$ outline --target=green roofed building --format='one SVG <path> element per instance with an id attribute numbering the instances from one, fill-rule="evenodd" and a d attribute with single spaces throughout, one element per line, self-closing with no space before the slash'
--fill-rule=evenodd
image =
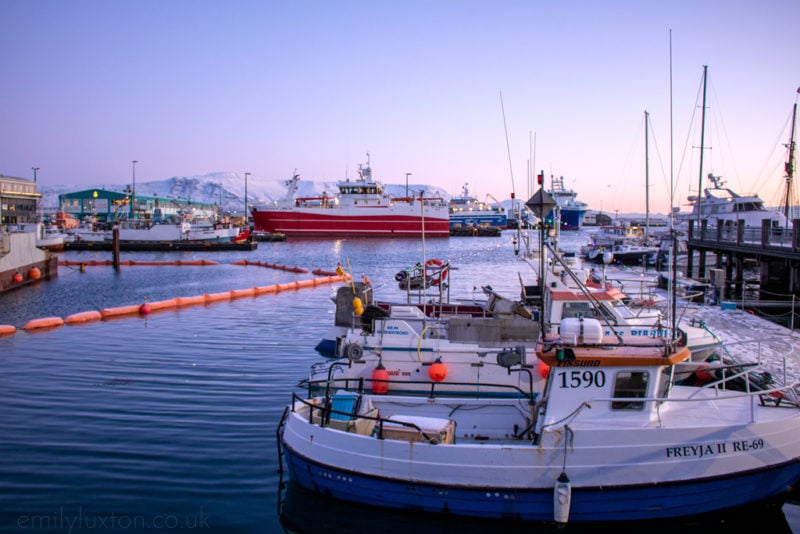
<path id="1" fill-rule="evenodd" d="M 81 191 L 59 195 L 59 202 L 60 210 L 75 217 L 80 220 L 91 218 L 97 222 L 111 222 L 131 218 L 142 219 L 155 222 L 172 218 L 191 211 L 196 216 L 202 216 L 212 218 L 216 215 L 216 205 L 184 199 L 179 199 L 153 196 L 135 195 L 135 203 L 131 206 L 131 194 L 127 192 L 119 192 L 100 189 L 90 189 Z"/>

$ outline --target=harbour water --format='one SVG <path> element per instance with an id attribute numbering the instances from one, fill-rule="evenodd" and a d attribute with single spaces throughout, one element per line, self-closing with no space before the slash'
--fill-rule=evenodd
<path id="1" fill-rule="evenodd" d="M 499 524 L 389 513 L 334 503 L 289 487 L 279 508 L 279 478 L 276 428 L 284 408 L 311 364 L 322 359 L 313 348 L 333 323 L 332 293 L 338 285 L 327 285 L 82 325 L 35 333 L 20 332 L 0 340 L 0 532 L 139 532 L 143 531 L 290 532 L 497 532 Z M 314 276 L 254 266 L 232 265 L 242 259 L 333 271 L 337 263 L 349 264 L 355 277 L 368 276 L 382 299 L 404 298 L 394 282 L 396 272 L 421 260 L 424 248 L 419 240 L 302 240 L 260 244 L 256 251 L 208 253 L 128 253 L 122 259 L 174 260 L 206 258 L 220 264 L 203 266 L 123 266 L 118 273 L 108 266 L 61 267 L 56 279 L 0 296 L 0 324 L 23 325 L 31 319 L 140 303 L 300 280 Z M 514 253 L 511 231 L 497 237 L 434 239 L 425 241 L 423 257 L 450 260 L 454 267 L 450 277 L 451 299 L 482 297 L 481 286 L 490 285 L 500 293 L 516 299 L 520 291 L 520 275 L 527 284 L 534 283 L 534 271 Z M 791 532 L 800 522 L 794 505 L 761 515 L 759 523 L 775 532 Z M 109 253 L 71 252 L 60 255 L 69 260 L 109 259 Z M 713 525 L 723 530 L 738 524 L 725 517 Z M 534 532 L 530 526 L 507 524 L 505 530 Z M 576 245 L 586 236 L 570 234 Z"/>

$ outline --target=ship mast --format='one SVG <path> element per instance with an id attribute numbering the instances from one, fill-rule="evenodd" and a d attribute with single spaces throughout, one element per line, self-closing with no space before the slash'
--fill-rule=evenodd
<path id="1" fill-rule="evenodd" d="M 785 164 L 786 180 L 786 189 L 784 207 L 784 215 L 788 225 L 791 206 L 791 190 L 793 182 L 794 166 L 795 132 L 797 109 L 797 103 L 795 102 L 793 109 L 793 115 L 790 139 L 788 145 L 788 158 Z"/>
<path id="2" fill-rule="evenodd" d="M 650 211 L 649 194 L 649 155 L 648 124 L 649 114 L 645 109 L 645 167 L 646 189 L 646 208 L 645 231 L 645 242 L 649 241 L 649 215 Z"/>
<path id="3" fill-rule="evenodd" d="M 698 187 L 697 208 L 698 229 L 699 227 L 701 218 L 702 202 L 702 196 L 703 192 L 702 185 L 703 175 L 704 147 L 705 130 L 706 110 L 707 78 L 707 73 L 708 65 L 703 65 L 703 101 L 702 108 L 701 131 L 700 156 L 699 165 L 699 176 Z"/>

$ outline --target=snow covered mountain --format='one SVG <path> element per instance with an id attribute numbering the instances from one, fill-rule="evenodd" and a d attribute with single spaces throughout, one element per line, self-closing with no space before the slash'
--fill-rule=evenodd
<path id="1" fill-rule="evenodd" d="M 225 212 L 241 212 L 244 208 L 245 180 L 244 173 L 224 172 L 214 172 L 203 175 L 187 177 L 174 177 L 163 180 L 136 183 L 136 195 L 187 199 L 221 206 Z M 55 210 L 58 206 L 58 195 L 91 189 L 102 189 L 121 192 L 132 184 L 120 184 L 66 185 L 48 186 L 40 184 L 39 191 L 43 196 L 42 208 L 46 210 Z M 247 181 L 247 191 L 248 203 L 277 200 L 286 194 L 286 180 L 262 180 L 254 179 L 251 174 Z M 331 197 L 338 192 L 337 181 L 322 181 L 304 180 L 301 175 L 297 197 L 321 196 L 324 191 Z M 425 196 L 438 196 L 449 200 L 451 195 L 440 189 L 430 185 L 409 184 L 409 190 L 416 192 L 423 189 Z M 386 191 L 392 196 L 405 197 L 406 184 L 384 184 Z"/>

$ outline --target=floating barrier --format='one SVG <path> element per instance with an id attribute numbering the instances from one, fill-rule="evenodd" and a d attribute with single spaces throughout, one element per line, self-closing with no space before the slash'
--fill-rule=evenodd
<path id="1" fill-rule="evenodd" d="M 219 265 L 219 262 L 203 259 L 198 260 L 185 260 L 163 261 L 124 260 L 119 262 L 120 265 L 129 266 L 200 266 Z M 114 264 L 111 260 L 90 260 L 86 261 L 68 260 L 62 260 L 57 263 L 64 266 L 110 266 Z"/>
<path id="2" fill-rule="evenodd" d="M 64 325 L 64 320 L 59 317 L 45 317 L 47 318 L 42 318 L 30 320 L 22 327 L 24 331 L 43 330 L 49 330 L 58 328 Z"/>
<path id="3" fill-rule="evenodd" d="M 0 337 L 2 337 L 12 335 L 16 333 L 16 327 L 12 325 L 0 325 Z"/>
<path id="4" fill-rule="evenodd" d="M 138 305 L 133 305 L 109 308 L 104 309 L 100 311 L 103 320 L 124 316 L 131 315 L 140 315 L 140 305 L 136 304 Z"/>
<path id="5" fill-rule="evenodd" d="M 178 307 L 184 307 L 196 305 L 205 304 L 205 295 L 195 295 L 197 296 L 183 297 L 177 297 L 175 300 Z"/>
<path id="6" fill-rule="evenodd" d="M 231 299 L 241 298 L 246 297 L 255 297 L 255 288 L 246 288 L 248 289 L 234 290 L 230 290 L 230 295 Z"/>
<path id="7" fill-rule="evenodd" d="M 308 273 L 308 270 L 297 266 L 292 267 L 261 261 L 251 261 L 246 259 L 244 260 L 238 260 L 231 263 L 234 265 L 251 266 L 258 266 L 280 270 L 288 272 L 303 273 Z"/>
<path id="8" fill-rule="evenodd" d="M 226 291 L 226 292 L 207 294 L 204 295 L 204 302 L 207 303 L 225 301 L 230 300 L 231 296 L 230 291 Z"/>
<path id="9" fill-rule="evenodd" d="M 69 316 L 64 319 L 64 323 L 69 324 L 78 324 L 91 322 L 101 320 L 102 316 L 101 312 L 97 311 L 86 311 L 73 314 Z"/>
<path id="10" fill-rule="evenodd" d="M 329 271 L 320 269 L 316 269 L 311 271 L 311 273 L 320 276 L 339 276 L 337 275 L 339 274 L 334 271 Z"/>
<path id="11" fill-rule="evenodd" d="M 180 297 L 152 302 L 146 301 L 141 304 L 108 308 L 98 311 L 86 311 L 73 314 L 64 319 L 57 317 L 49 317 L 30 320 L 21 328 L 26 331 L 47 330 L 58 328 L 65 324 L 76 325 L 101 320 L 107 320 L 129 316 L 143 316 L 155 311 L 185 307 L 196 305 L 204 305 L 214 302 L 227 301 L 238 298 L 249 297 L 289 290 L 296 290 L 307 287 L 313 287 L 323 284 L 346 281 L 349 277 L 336 275 L 320 278 L 314 278 L 267 286 L 255 287 L 187 297 Z M 14 334 L 17 329 L 12 325 L 0 325 L 0 337 Z"/>

